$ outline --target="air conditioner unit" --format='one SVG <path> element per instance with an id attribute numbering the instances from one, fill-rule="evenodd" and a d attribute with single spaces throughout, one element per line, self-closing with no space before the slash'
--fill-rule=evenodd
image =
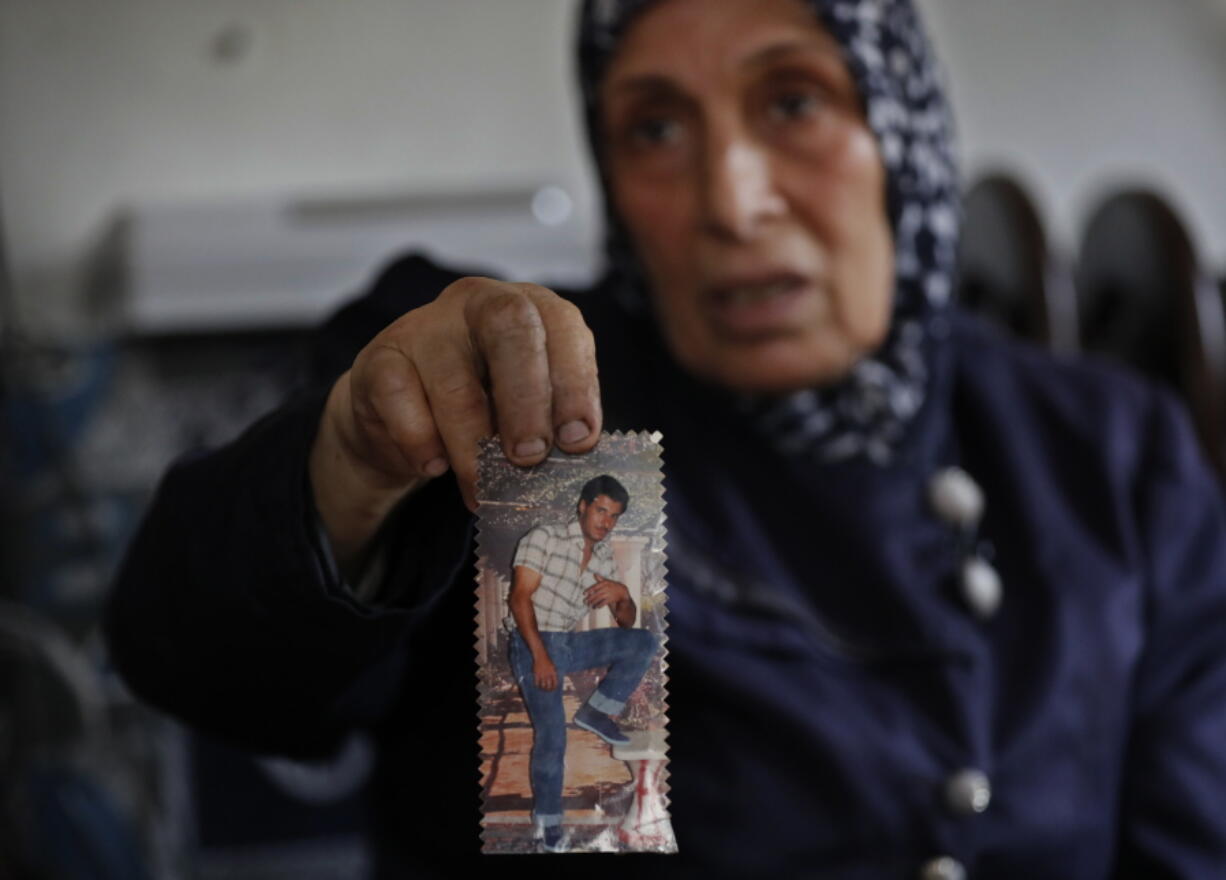
<path id="1" fill-rule="evenodd" d="M 397 254 L 415 249 L 445 264 L 513 279 L 577 286 L 592 282 L 599 262 L 594 236 L 563 187 L 545 185 L 471 194 L 319 199 L 252 199 L 212 204 L 176 204 L 138 207 L 123 217 L 113 238 L 119 329 L 136 334 L 287 328 L 313 325 L 370 282 L 372 274 Z"/>

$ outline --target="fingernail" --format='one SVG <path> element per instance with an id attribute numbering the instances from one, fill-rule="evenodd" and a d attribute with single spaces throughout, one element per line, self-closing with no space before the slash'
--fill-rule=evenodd
<path id="1" fill-rule="evenodd" d="M 558 431 L 558 436 L 561 442 L 568 444 L 576 443 L 586 438 L 590 434 L 590 429 L 586 422 L 579 420 L 574 420 L 563 425 Z"/>
<path id="2" fill-rule="evenodd" d="M 429 477 L 437 477 L 446 472 L 449 466 L 448 461 L 444 458 L 438 457 L 431 460 L 424 466 L 423 470 Z"/>
<path id="3" fill-rule="evenodd" d="M 517 458 L 526 458 L 538 456 L 546 451 L 547 447 L 543 439 L 538 438 L 521 442 L 514 447 L 514 453 Z"/>

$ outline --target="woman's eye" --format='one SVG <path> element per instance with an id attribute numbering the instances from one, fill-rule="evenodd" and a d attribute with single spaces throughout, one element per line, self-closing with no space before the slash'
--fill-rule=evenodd
<path id="1" fill-rule="evenodd" d="M 631 138 L 636 144 L 644 146 L 658 146 L 672 143 L 679 139 L 681 131 L 680 123 L 675 119 L 667 117 L 654 117 L 641 120 L 632 125 L 630 129 Z"/>
<path id="2" fill-rule="evenodd" d="M 772 119 L 778 121 L 786 121 L 806 118 L 813 115 L 820 107 L 821 103 L 819 96 L 812 92 L 798 91 L 790 91 L 779 94 L 772 99 L 769 108 L 769 113 Z"/>

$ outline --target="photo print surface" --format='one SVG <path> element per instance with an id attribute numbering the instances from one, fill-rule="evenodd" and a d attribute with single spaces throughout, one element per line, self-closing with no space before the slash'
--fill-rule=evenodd
<path id="1" fill-rule="evenodd" d="M 665 581 L 666 544 L 660 436 L 656 433 L 605 433 L 594 452 L 573 456 L 554 450 L 543 463 L 528 469 L 508 463 L 496 438 L 483 442 L 479 470 L 479 522 L 476 617 L 483 853 L 672 852 L 676 847 L 667 809 Z"/>

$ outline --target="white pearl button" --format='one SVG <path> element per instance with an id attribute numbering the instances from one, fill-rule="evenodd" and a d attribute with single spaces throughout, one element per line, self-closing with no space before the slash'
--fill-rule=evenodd
<path id="1" fill-rule="evenodd" d="M 964 867 L 961 862 L 951 856 L 940 856 L 929 860 L 922 865 L 919 875 L 919 880 L 965 880 L 967 875 Z"/>
<path id="2" fill-rule="evenodd" d="M 972 768 L 966 768 L 956 772 L 948 778 L 945 787 L 945 797 L 948 808 L 953 812 L 960 815 L 968 815 L 981 813 L 988 808 L 991 798 L 991 789 L 989 779 L 982 771 Z"/>
<path id="3" fill-rule="evenodd" d="M 981 518 L 985 504 L 983 492 L 967 472 L 957 467 L 950 467 L 937 472 L 931 479 L 929 485 L 929 500 L 937 515 L 947 522 L 965 529 L 972 529 Z"/>
<path id="4" fill-rule="evenodd" d="M 972 556 L 963 563 L 961 578 L 962 596 L 968 607 L 981 619 L 987 619 L 994 615 L 1002 600 L 1003 589 L 999 575 L 993 567 L 980 557 Z"/>

